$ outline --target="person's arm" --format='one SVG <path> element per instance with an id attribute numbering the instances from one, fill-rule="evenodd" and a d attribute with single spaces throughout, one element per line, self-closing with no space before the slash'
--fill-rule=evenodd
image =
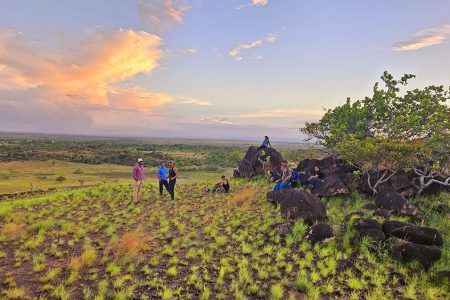
<path id="1" fill-rule="evenodd" d="M 139 180 L 137 178 L 137 169 L 135 166 L 133 169 L 132 176 L 135 181 Z"/>
<path id="2" fill-rule="evenodd" d="M 175 172 L 175 176 L 170 178 L 170 180 L 173 180 L 177 178 L 178 176 L 178 171 L 176 167 L 174 167 L 173 170 Z"/>
<path id="3" fill-rule="evenodd" d="M 159 169 L 157 169 L 157 177 L 158 181 L 162 180 L 160 178 Z"/>

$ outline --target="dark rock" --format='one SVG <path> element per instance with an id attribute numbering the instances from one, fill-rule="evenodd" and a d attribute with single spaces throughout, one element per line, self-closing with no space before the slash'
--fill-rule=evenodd
<path id="1" fill-rule="evenodd" d="M 447 281 L 447 283 L 450 283 L 450 270 L 443 270 L 445 271 L 440 271 L 436 273 L 436 279 L 440 281 Z"/>
<path id="2" fill-rule="evenodd" d="M 443 240 L 442 236 L 436 229 L 427 227 L 421 227 L 411 224 L 398 221 L 386 221 L 383 225 L 383 229 L 384 233 L 388 236 L 392 236 L 414 243 L 423 245 L 442 246 L 443 244 Z"/>
<path id="3" fill-rule="evenodd" d="M 348 189 L 345 185 L 340 179 L 339 176 L 335 175 L 330 175 L 332 176 L 327 177 L 321 182 L 313 186 L 311 193 L 315 195 L 315 196 L 320 197 L 330 197 L 340 195 L 347 195 L 350 193 Z"/>
<path id="4" fill-rule="evenodd" d="M 340 273 L 348 269 L 354 269 L 355 267 L 355 263 L 353 259 L 339 259 L 338 261 L 337 259 L 337 263 L 336 270 L 339 274 Z"/>
<path id="5" fill-rule="evenodd" d="M 308 176 L 310 173 L 310 169 L 316 166 L 321 166 L 321 161 L 317 159 L 311 159 L 307 158 L 307 159 L 300 161 L 298 165 L 297 164 L 297 169 L 299 172 L 303 172 Z"/>
<path id="6" fill-rule="evenodd" d="M 378 187 L 378 191 L 388 188 L 400 193 L 404 193 L 404 196 L 410 196 L 415 195 L 416 189 L 412 183 L 412 179 L 409 173 L 403 172 L 399 172 L 394 174 L 390 179 L 382 183 Z M 373 192 L 369 186 L 368 183 L 367 173 L 362 178 L 362 182 L 361 189 L 365 192 L 371 194 Z M 379 177 L 378 176 L 382 176 L 382 171 L 377 177 L 377 172 L 370 173 L 370 178 L 371 186 L 374 186 Z M 388 172 L 386 176 L 390 176 L 392 172 Z"/>
<path id="7" fill-rule="evenodd" d="M 376 205 L 372 203 L 368 203 L 362 206 L 363 211 L 364 210 L 376 210 L 378 209 L 377 205 Z"/>
<path id="8" fill-rule="evenodd" d="M 404 243 L 394 248 L 394 256 L 398 259 L 403 262 L 407 262 L 415 260 L 422 264 L 423 267 L 427 269 L 436 261 L 440 259 L 442 254 L 440 249 L 434 246 L 430 246 L 422 245 L 411 243 Z"/>
<path id="9" fill-rule="evenodd" d="M 239 172 L 239 170 L 233 170 L 233 177 L 236 178 L 240 178 L 241 176 Z"/>
<path id="10" fill-rule="evenodd" d="M 359 211 L 355 211 L 357 212 L 353 212 L 349 214 L 344 217 L 344 222 L 349 222 L 351 218 L 356 217 L 363 217 L 364 215 L 364 213 Z"/>
<path id="11" fill-rule="evenodd" d="M 391 215 L 389 211 L 384 209 L 378 209 L 380 210 L 376 210 L 373 214 L 373 216 L 379 216 L 385 219 L 385 220 L 389 220 L 390 216 Z"/>
<path id="12" fill-rule="evenodd" d="M 397 212 L 401 211 L 407 201 L 407 200 L 395 191 L 395 190 L 391 188 L 387 188 L 379 191 L 375 199 L 375 204 L 379 207 L 387 210 L 393 212 Z"/>
<path id="13" fill-rule="evenodd" d="M 445 203 L 439 203 L 432 209 L 439 213 L 446 214 L 448 214 L 450 210 L 448 205 Z"/>
<path id="14" fill-rule="evenodd" d="M 305 223 L 312 225 L 315 221 L 325 221 L 327 218 L 325 205 L 317 198 L 311 194 L 303 190 L 295 189 L 286 189 L 279 191 L 272 191 L 267 194 L 267 199 L 274 204 L 280 204 L 282 216 L 288 219 L 303 219 Z"/>
<path id="15" fill-rule="evenodd" d="M 363 237 L 367 237 L 371 240 L 378 243 L 383 243 L 386 239 L 384 232 L 381 230 L 370 228 L 372 229 L 367 229 L 361 230 L 358 234 L 358 238 L 360 241 Z"/>
<path id="16" fill-rule="evenodd" d="M 375 199 L 375 204 L 381 208 L 389 211 L 396 214 L 404 216 L 408 216 L 415 220 L 421 220 L 422 217 L 416 208 L 411 204 L 401 195 L 391 188 L 387 188 L 380 190 Z"/>
<path id="17" fill-rule="evenodd" d="M 297 171 L 306 173 L 308 176 L 310 173 L 310 169 L 316 166 L 319 166 L 322 172 L 327 176 L 335 175 L 339 175 L 351 173 L 357 169 L 346 162 L 342 160 L 338 159 L 334 156 L 330 156 L 321 160 L 315 159 L 307 159 L 300 161 L 297 167 Z M 345 181 L 342 178 L 340 179 Z"/>
<path id="18" fill-rule="evenodd" d="M 323 241 L 330 238 L 334 237 L 333 230 L 331 226 L 327 224 L 318 224 L 310 227 L 306 235 L 306 239 L 312 243 L 315 243 Z"/>
<path id="19" fill-rule="evenodd" d="M 360 218 L 356 219 L 353 225 L 353 226 L 356 230 L 360 231 L 368 229 L 374 229 L 382 231 L 383 229 L 382 225 L 376 220 L 372 219 L 364 218 Z"/>
<path id="20" fill-rule="evenodd" d="M 282 155 L 276 150 L 273 148 L 259 149 L 255 146 L 251 146 L 247 151 L 245 157 L 241 162 L 239 166 L 238 172 L 241 178 L 250 178 L 257 175 L 265 175 L 267 171 L 274 173 L 281 173 L 281 162 L 283 159 Z"/>

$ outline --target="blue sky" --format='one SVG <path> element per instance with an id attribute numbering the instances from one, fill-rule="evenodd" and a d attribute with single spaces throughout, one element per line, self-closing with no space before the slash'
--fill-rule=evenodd
<path id="1" fill-rule="evenodd" d="M 307 120 L 319 120 L 324 108 L 331 108 L 342 103 L 348 97 L 355 99 L 370 95 L 373 84 L 385 69 L 398 76 L 406 72 L 418 75 L 410 87 L 423 87 L 430 84 L 450 85 L 450 1 L 309 1 L 266 0 L 220 1 L 216 0 L 62 1 L 5 1 L 0 2 L 0 126 L 1 131 L 20 131 L 167 137 L 255 139 L 267 134 L 275 140 L 301 141 L 298 129 Z"/>

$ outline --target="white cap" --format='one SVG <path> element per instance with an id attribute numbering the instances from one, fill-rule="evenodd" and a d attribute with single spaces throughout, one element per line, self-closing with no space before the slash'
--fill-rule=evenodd
<path id="1" fill-rule="evenodd" d="M 142 158 L 138 158 L 137 162 L 143 162 L 143 159 Z"/>

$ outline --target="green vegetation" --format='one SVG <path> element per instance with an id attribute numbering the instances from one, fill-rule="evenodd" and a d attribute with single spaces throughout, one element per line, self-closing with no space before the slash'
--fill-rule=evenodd
<path id="1" fill-rule="evenodd" d="M 378 82 L 374 86 L 372 96 L 364 99 L 351 102 L 348 97 L 346 104 L 328 110 L 318 122 L 307 123 L 299 130 L 308 135 L 308 139 L 315 139 L 326 148 L 336 150 L 342 158 L 357 167 L 370 178 L 371 173 L 378 174 L 374 184 L 367 181 L 375 194 L 379 185 L 401 170 L 407 171 L 414 170 L 418 178 L 416 183 L 419 187 L 419 194 L 428 186 L 433 183 L 450 186 L 450 108 L 447 103 L 450 99 L 450 87 L 438 86 L 430 86 L 420 89 L 401 91 L 401 86 L 407 86 L 409 80 L 416 76 L 407 73 L 397 80 L 386 71 L 381 77 L 385 87 L 380 89 Z"/>
<path id="2" fill-rule="evenodd" d="M 179 183 L 176 204 L 172 209 L 169 196 L 159 198 L 156 184 L 146 182 L 143 191 L 143 203 L 132 205 L 132 184 L 109 184 L 69 191 L 62 191 L 34 198 L 0 201 L 0 274 L 1 298 L 12 299 L 35 298 L 82 299 L 180 298 L 222 299 L 230 296 L 238 298 L 294 299 L 300 295 L 310 299 L 333 298 L 346 298 L 391 299 L 397 297 L 443 299 L 450 297 L 449 284 L 439 280 L 439 272 L 447 269 L 450 262 L 450 221 L 431 208 L 438 203 L 450 204 L 450 195 L 419 197 L 413 202 L 425 215 L 424 226 L 431 226 L 446 234 L 442 258 L 427 272 L 416 264 L 405 266 L 386 254 L 387 249 L 371 247 L 364 242 L 353 242 L 351 230 L 335 230 L 336 239 L 324 244 L 313 245 L 303 239 L 308 227 L 300 221 L 294 222 L 291 234 L 281 238 L 269 225 L 282 221 L 279 211 L 266 201 L 265 194 L 273 187 L 264 180 L 245 181 L 233 179 L 231 194 L 212 194 L 204 191 L 210 183 L 195 182 Z M 344 217 L 370 201 L 359 194 L 353 194 L 349 197 L 329 199 L 326 203 L 331 226 L 345 226 Z M 356 259 L 355 270 L 338 271 L 338 260 L 350 258 Z"/>

